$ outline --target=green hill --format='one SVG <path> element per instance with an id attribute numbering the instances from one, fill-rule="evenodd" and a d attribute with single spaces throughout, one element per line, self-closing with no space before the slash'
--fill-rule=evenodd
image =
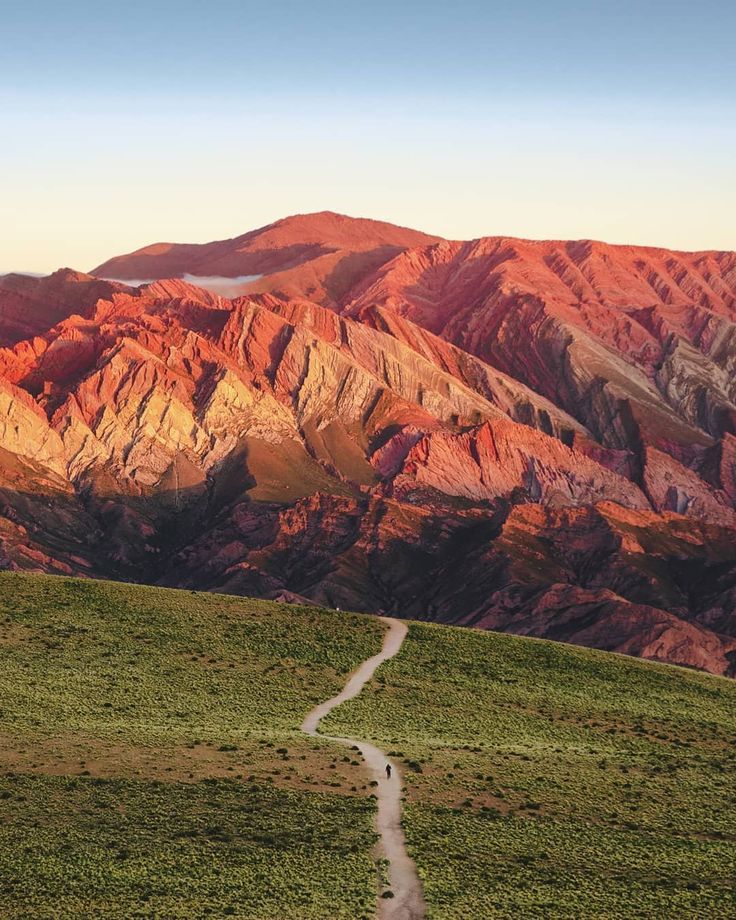
<path id="1" fill-rule="evenodd" d="M 372 617 L 230 597 L 108 583 L 5 573 L 0 578 L 0 911 L 2 917 L 141 917 L 354 918 L 375 916 L 374 799 L 357 754 L 301 735 L 297 727 L 308 710 L 340 689 L 348 672 L 378 649 L 384 626 Z M 405 761 L 407 841 L 424 881 L 431 917 L 736 917 L 731 883 L 736 872 L 735 791 L 736 683 L 701 674 L 546 642 L 413 623 L 404 646 L 357 699 L 334 711 L 324 730 L 372 739 Z"/>
<path id="2" fill-rule="evenodd" d="M 736 875 L 736 682 L 701 673 L 551 642 L 414 623 L 398 657 L 385 664 L 370 687 L 327 719 L 324 731 L 364 736 L 405 759 L 408 800 L 404 821 L 409 848 L 419 867 L 433 918 L 496 917 L 735 917 L 734 882 Z"/>
<path id="3" fill-rule="evenodd" d="M 341 689 L 345 675 L 379 646 L 382 624 L 370 618 L 230 597 L 72 579 L 4 574 L 0 578 L 0 910 L 2 918 L 159 917 L 347 918 L 374 915 L 373 808 L 359 766 L 340 749 L 306 739 L 297 729 L 307 709 Z"/>

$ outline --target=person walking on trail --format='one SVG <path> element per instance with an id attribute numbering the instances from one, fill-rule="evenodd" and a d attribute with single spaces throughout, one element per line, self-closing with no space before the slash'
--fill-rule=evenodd
<path id="1" fill-rule="evenodd" d="M 386 772 L 386 776 L 389 781 L 391 778 L 392 769 L 391 764 L 387 763 L 385 768 Z"/>

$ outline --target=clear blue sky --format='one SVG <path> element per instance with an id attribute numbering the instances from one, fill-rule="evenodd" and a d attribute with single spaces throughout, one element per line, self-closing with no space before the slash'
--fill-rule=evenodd
<path id="1" fill-rule="evenodd" d="M 503 233 L 533 237 L 588 237 L 689 248 L 736 248 L 736 5 L 731 2 L 491 2 L 226 2 L 35 2 L 1 5 L 0 78 L 0 270 L 49 270 L 63 263 L 86 269 L 109 256 L 157 240 L 199 241 L 234 235 L 287 214 L 325 208 L 404 223 L 454 238 Z"/>

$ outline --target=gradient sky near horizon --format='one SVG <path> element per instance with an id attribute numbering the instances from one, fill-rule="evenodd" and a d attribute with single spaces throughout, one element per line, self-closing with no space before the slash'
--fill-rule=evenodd
<path id="1" fill-rule="evenodd" d="M 161 0 L 0 2 L 0 271 L 49 271 L 64 264 L 87 270 L 109 257 L 158 240 L 196 242 L 230 237 L 293 213 L 327 209 L 386 220 L 455 238 L 498 234 L 540 238 L 592 238 L 686 249 L 736 248 L 736 6 L 731 0 L 608 2 L 412 2 L 314 0 L 310 3 Z"/>

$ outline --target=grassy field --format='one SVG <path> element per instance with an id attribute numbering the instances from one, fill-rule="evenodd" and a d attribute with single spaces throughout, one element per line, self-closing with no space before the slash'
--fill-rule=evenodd
<path id="1" fill-rule="evenodd" d="M 365 798 L 302 792 L 231 780 L 190 783 L 17 775 L 0 778 L 3 817 L 0 826 L 0 913 L 4 918 L 115 917 L 195 918 L 209 915 L 268 918 L 348 918 L 374 916 L 374 874 L 369 855 L 373 840 L 370 802 Z"/>
<path id="2" fill-rule="evenodd" d="M 5 573 L 0 582 L 0 917 L 18 918 L 234 916 L 254 920 L 375 917 L 374 802 L 358 754 L 301 735 L 297 728 L 309 708 L 337 692 L 348 672 L 379 648 L 383 626 L 370 617 L 216 595 Z M 330 715 L 325 730 L 373 740 L 405 763 L 407 841 L 424 881 L 430 913 L 433 918 L 736 917 L 736 768 L 736 682 L 558 644 L 414 623 L 402 649 L 358 698 Z"/>
<path id="3" fill-rule="evenodd" d="M 334 712 L 324 730 L 371 738 L 405 762 L 407 801 L 405 823 L 409 847 L 423 878 L 432 918 L 500 917 L 736 917 L 736 683 L 702 674 L 553 643 L 414 623 L 399 656 L 386 664 L 360 697 Z"/>
<path id="4" fill-rule="evenodd" d="M 345 675 L 380 646 L 382 625 L 369 618 L 258 601 L 100 582 L 3 574 L 0 584 L 0 917 L 182 917 L 215 916 L 312 918 L 374 916 L 373 803 L 359 761 L 340 748 L 307 739 L 297 729 L 306 711 L 341 688 Z"/>

